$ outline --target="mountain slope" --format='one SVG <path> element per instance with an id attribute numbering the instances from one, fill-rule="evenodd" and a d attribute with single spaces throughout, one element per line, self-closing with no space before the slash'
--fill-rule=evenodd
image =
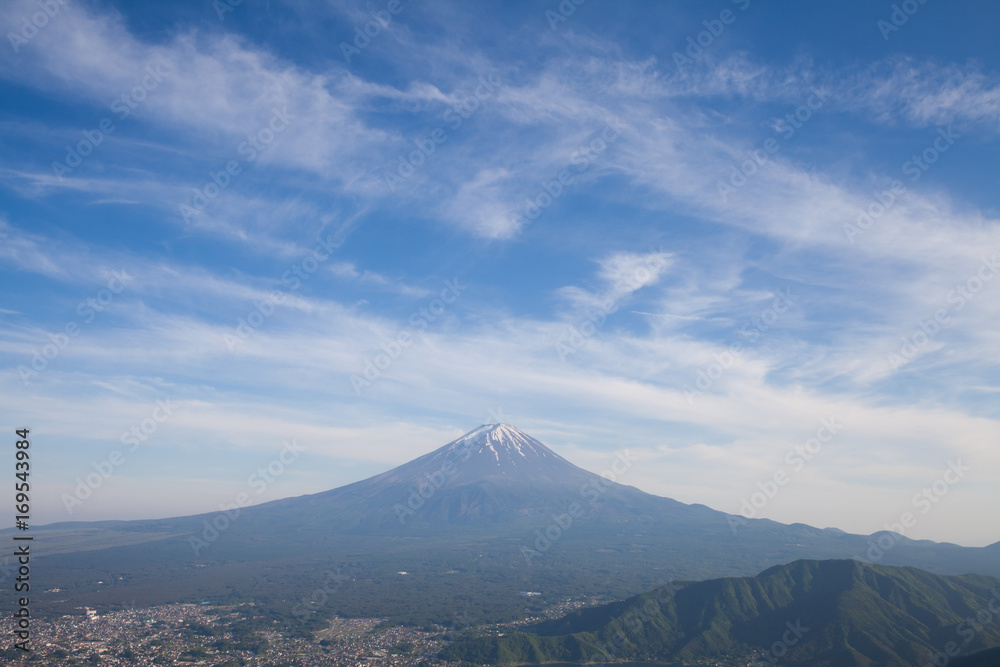
<path id="1" fill-rule="evenodd" d="M 878 564 L 910 565 L 942 574 L 1000 574 L 997 545 L 983 549 L 879 535 L 869 537 L 757 519 L 734 524 L 729 514 L 649 494 L 576 467 L 535 439 L 505 424 L 484 425 L 432 452 L 369 479 L 319 493 L 200 515 L 156 520 L 58 524 L 31 528 L 38 535 L 33 562 L 51 581 L 64 583 L 60 609 L 71 609 L 79 601 L 247 599 L 247 590 L 287 599 L 310 593 L 316 569 L 343 567 L 351 571 L 356 583 L 316 614 L 386 615 L 398 620 L 431 619 L 447 622 L 456 605 L 478 604 L 494 621 L 524 612 L 525 602 L 518 590 L 544 591 L 537 604 L 583 594 L 623 598 L 669 577 L 695 580 L 754 574 L 770 566 L 806 558 L 867 558 Z M 608 477 L 625 479 L 633 460 L 622 450 L 608 461 Z M 96 585 L 112 573 L 115 589 Z M 11 585 L 0 569 L 0 591 Z M 426 587 L 433 587 L 440 597 L 426 599 Z"/>
<path id="2" fill-rule="evenodd" d="M 979 549 L 909 539 L 892 533 L 867 537 L 798 524 L 786 525 L 763 519 L 733 521 L 732 516 L 701 505 L 689 505 L 640 491 L 575 466 L 537 440 L 506 424 L 483 425 L 434 451 L 374 477 L 328 491 L 243 508 L 222 541 L 213 542 L 212 551 L 244 557 L 266 549 L 266 535 L 308 551 L 319 549 L 332 535 L 434 539 L 480 536 L 493 540 L 492 548 L 505 548 L 530 567 L 543 559 L 555 559 L 572 549 L 598 561 L 616 562 L 622 557 L 641 560 L 669 558 L 672 576 L 699 579 L 731 574 L 750 575 L 768 566 L 803 558 L 851 558 L 892 565 L 911 565 L 946 575 L 973 572 L 1000 576 L 1000 563 L 995 546 Z M 117 532 L 140 532 L 144 541 L 156 532 L 162 541 L 202 532 L 204 521 L 218 520 L 217 513 L 155 521 L 113 522 Z M 624 478 L 632 462 L 622 450 L 609 464 L 610 477 Z M 650 585 L 653 577 L 634 583 Z M 879 539 L 891 548 L 878 548 Z"/>
<path id="3" fill-rule="evenodd" d="M 365 531 L 398 531 L 415 517 L 422 533 L 449 525 L 524 519 L 579 498 L 581 488 L 587 485 L 608 486 L 609 482 L 572 464 L 535 439 L 506 424 L 482 425 L 440 448 L 380 475 L 322 493 L 274 502 L 268 505 L 273 512 L 283 508 L 306 509 L 319 519 L 342 519 L 341 527 Z M 615 489 L 619 494 L 628 486 Z"/>
<path id="4" fill-rule="evenodd" d="M 441 653 L 444 659 L 502 663 L 631 660 L 781 659 L 782 663 L 824 666 L 923 665 L 940 650 L 965 655 L 1000 645 L 1000 579 L 975 575 L 943 577 L 911 568 L 866 566 L 854 561 L 797 561 L 792 564 L 771 568 L 752 578 L 727 578 L 665 587 L 624 601 L 583 611 L 533 627 L 533 632 L 457 642 Z"/>

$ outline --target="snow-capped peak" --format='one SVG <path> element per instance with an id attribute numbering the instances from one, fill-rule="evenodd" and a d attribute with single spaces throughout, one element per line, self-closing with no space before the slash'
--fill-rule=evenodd
<path id="1" fill-rule="evenodd" d="M 543 444 L 512 426 L 501 423 L 483 425 L 471 431 L 460 438 L 450 443 L 449 449 L 458 449 L 469 450 L 472 454 L 484 452 L 488 450 L 492 453 L 495 459 L 499 462 L 501 452 L 506 452 L 511 456 L 526 458 L 532 453 L 543 457 L 551 453 Z"/>
<path id="2" fill-rule="evenodd" d="M 465 469 L 471 466 L 481 474 L 508 477 L 514 476 L 519 477 L 545 469 L 552 464 L 568 463 L 539 441 L 510 425 L 502 423 L 482 425 L 448 444 L 442 449 Z"/>
<path id="3" fill-rule="evenodd" d="M 447 480 L 449 487 L 458 488 L 465 484 L 472 484 L 487 480 L 504 480 L 508 482 L 552 483 L 562 486 L 576 486 L 593 479 L 595 475 L 577 467 L 547 447 L 543 443 L 508 424 L 495 423 L 482 425 L 426 455 L 385 474 L 390 478 Z"/>

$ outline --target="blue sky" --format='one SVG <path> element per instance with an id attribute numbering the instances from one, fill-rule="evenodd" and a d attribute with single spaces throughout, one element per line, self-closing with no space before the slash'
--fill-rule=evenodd
<path id="1" fill-rule="evenodd" d="M 1000 487 L 1000 307 L 997 140 L 1000 129 L 1000 57 L 994 36 L 1000 10 L 990 2 L 765 3 L 754 0 L 671 3 L 243 2 L 111 3 L 16 0 L 5 6 L 0 53 L 0 277 L 0 386 L 5 424 L 34 429 L 35 521 L 157 517 L 214 510 L 237 495 L 293 439 L 304 452 L 254 496 L 254 502 L 337 487 L 409 460 L 485 422 L 510 422 L 597 473 L 625 447 L 640 461 L 620 482 L 735 514 L 778 473 L 785 482 L 748 514 L 869 534 L 915 510 L 910 536 L 980 546 L 1000 539 L 1000 523 L 988 517 Z M 915 502 L 929 488 L 934 503 Z"/>

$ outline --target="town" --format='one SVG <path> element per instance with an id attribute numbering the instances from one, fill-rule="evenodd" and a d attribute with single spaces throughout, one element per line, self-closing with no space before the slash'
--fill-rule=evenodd
<path id="1" fill-rule="evenodd" d="M 248 630 L 246 616 L 253 616 L 253 603 L 228 606 L 185 604 L 113 610 L 99 615 L 96 610 L 83 608 L 83 614 L 33 620 L 32 650 L 27 654 L 13 650 L 0 651 L 0 657 L 23 658 L 38 666 L 99 665 L 110 667 L 140 667 L 162 665 L 202 665 L 206 667 L 325 666 L 408 667 L 412 665 L 446 667 L 450 664 L 435 657 L 457 632 L 473 629 L 478 633 L 501 634 L 605 600 L 594 598 L 559 601 L 543 614 L 504 624 L 477 625 L 474 611 L 456 612 L 451 627 L 437 626 L 427 629 L 388 625 L 386 618 L 334 618 L 312 638 L 296 637 L 281 627 Z"/>

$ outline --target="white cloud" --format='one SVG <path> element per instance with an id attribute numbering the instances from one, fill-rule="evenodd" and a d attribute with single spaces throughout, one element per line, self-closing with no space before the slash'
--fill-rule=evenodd
<path id="1" fill-rule="evenodd" d="M 0 255 L 9 266 L 65 287 L 99 283 L 122 265 L 136 277 L 112 308 L 26 388 L 11 373 L 0 386 L 5 406 L 58 435 L 108 444 L 164 391 L 178 395 L 184 407 L 156 447 L 264 450 L 289 433 L 299 433 L 324 460 L 354 460 L 358 474 L 413 458 L 476 424 L 465 421 L 500 403 L 527 418 L 552 445 L 598 467 L 611 439 L 632 441 L 646 459 L 634 482 L 645 489 L 735 512 L 740 499 L 825 417 L 843 419 L 845 431 L 768 510 L 768 516 L 871 532 L 893 517 L 873 516 L 867 508 L 903 502 L 951 456 L 969 457 L 977 477 L 922 529 L 927 536 L 977 537 L 961 517 L 996 496 L 998 422 L 963 397 L 995 393 L 999 280 L 983 287 L 905 367 L 891 374 L 886 357 L 938 310 L 1000 245 L 1000 223 L 928 178 L 906 184 L 908 191 L 851 244 L 845 229 L 900 172 L 853 175 L 853 168 L 787 142 L 736 192 L 721 198 L 717 184 L 774 130 L 773 120 L 818 89 L 830 95 L 821 113 L 851 117 L 861 125 L 925 130 L 951 123 L 978 136 L 996 133 L 997 77 L 977 68 L 890 57 L 867 69 L 825 70 L 804 59 L 776 67 L 741 55 L 709 59 L 683 76 L 653 58 L 630 59 L 611 44 L 567 32 L 570 53 L 521 70 L 460 49 L 450 39 L 423 45 L 400 21 L 377 47 L 399 55 L 394 83 L 349 73 L 335 61 L 310 69 L 238 37 L 189 30 L 141 40 L 113 13 L 71 3 L 18 56 L 3 53 L 0 76 L 71 104 L 90 104 L 96 121 L 154 65 L 163 64 L 163 81 L 135 111 L 135 134 L 164 134 L 155 142 L 122 133 L 107 140 L 99 166 L 61 179 L 13 154 L 4 158 L 8 192 L 37 204 L 139 202 L 138 208 L 181 223 L 175 207 L 234 153 L 236 144 L 286 106 L 296 119 L 239 183 L 214 199 L 184 232 L 250 250 L 253 258 L 226 253 L 238 270 L 205 267 L 185 257 L 170 233 L 133 252 L 31 231 L 28 216 L 1 227 Z M 304 255 L 322 222 L 344 218 L 329 202 L 386 219 L 460 229 L 492 250 L 531 231 L 569 258 L 597 257 L 591 276 L 557 282 L 558 306 L 502 302 L 492 282 L 413 335 L 413 342 L 360 397 L 348 380 L 383 344 L 411 326 L 405 313 L 363 301 L 351 307 L 320 290 L 292 294 L 233 351 L 223 343 L 239 321 L 278 285 L 283 270 Z M 502 83 L 399 190 L 390 195 L 379 175 L 491 71 Z M 641 293 L 644 328 L 619 319 L 564 362 L 555 351 L 569 312 Z M 796 304 L 692 403 L 682 388 L 727 351 L 744 323 L 769 307 L 779 284 L 794 286 Z M 367 289 L 424 298 L 431 280 L 367 262 L 361 242 L 357 253 L 331 259 L 323 275 Z M 0 332 L 0 351 L 13 369 L 47 338 L 51 322 L 26 318 Z M 566 168 L 574 179 L 530 227 L 524 226 L 523 207 Z M 572 229 L 587 216 L 621 233 L 610 247 L 580 244 Z M 615 118 L 621 134 L 580 171 L 579 154 Z M 32 123 L 31 140 L 60 148 L 80 131 Z M 286 493 L 321 490 L 353 478 L 301 477 Z M 150 466 L 139 463 L 108 499 L 128 498 Z M 157 158 L 152 166 L 122 157 L 142 144 Z M 33 3 L 16 2 L 0 25 L 7 28 Z M 210 478 L 191 497 L 215 502 Z M 668 251 L 652 250 L 663 237 L 677 241 Z M 599 197 L 607 209 L 586 205 Z"/>
<path id="2" fill-rule="evenodd" d="M 408 285 L 398 280 L 394 280 L 378 273 L 367 270 L 359 271 L 353 262 L 336 262 L 330 265 L 330 271 L 337 277 L 356 281 L 365 284 L 378 286 L 388 291 L 412 297 L 428 297 L 434 292 L 424 288 Z"/>

